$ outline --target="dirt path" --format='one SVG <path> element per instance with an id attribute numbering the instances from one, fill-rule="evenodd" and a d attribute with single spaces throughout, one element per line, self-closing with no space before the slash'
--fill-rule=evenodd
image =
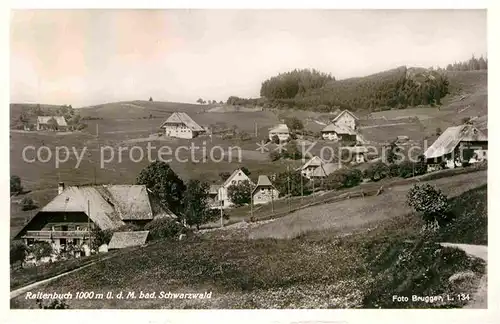
<path id="1" fill-rule="evenodd" d="M 466 306 L 463 308 L 482 309 L 487 309 L 487 272 L 481 279 L 478 287 L 476 291 L 472 297 L 472 301 Z M 445 243 L 441 243 L 442 246 L 447 247 L 454 247 L 460 249 L 464 251 L 469 255 L 473 257 L 479 258 L 483 260 L 487 263 L 487 245 L 473 245 L 465 244 Z"/>

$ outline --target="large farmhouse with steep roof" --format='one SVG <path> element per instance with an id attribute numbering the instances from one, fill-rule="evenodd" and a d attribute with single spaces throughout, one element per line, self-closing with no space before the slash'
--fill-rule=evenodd
<path id="1" fill-rule="evenodd" d="M 190 139 L 197 137 L 197 136 L 206 132 L 206 130 L 193 120 L 190 116 L 185 113 L 181 112 L 174 112 L 161 126 L 165 131 L 165 135 L 171 137 Z"/>
<path id="2" fill-rule="evenodd" d="M 167 217 L 178 218 L 172 212 L 161 205 L 157 197 L 143 185 L 105 185 L 71 186 L 65 188 L 62 182 L 59 186 L 59 194 L 36 214 L 21 230 L 16 236 L 17 239 L 23 239 L 28 246 L 36 241 L 46 241 L 52 243 L 55 248 L 61 248 L 69 244 L 80 245 L 88 241 L 91 230 L 97 227 L 102 230 L 115 229 L 128 224 L 142 226 L 157 217 Z"/>

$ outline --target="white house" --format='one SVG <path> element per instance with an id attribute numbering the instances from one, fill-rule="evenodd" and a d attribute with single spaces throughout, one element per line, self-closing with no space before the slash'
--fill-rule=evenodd
<path id="1" fill-rule="evenodd" d="M 314 171 L 319 167 L 325 164 L 325 163 L 320 157 L 316 156 L 314 156 L 302 166 L 297 170 L 300 170 L 302 175 L 307 178 L 310 179 Z"/>
<path id="2" fill-rule="evenodd" d="M 253 204 L 264 204 L 273 201 L 279 197 L 279 192 L 274 186 L 266 175 L 259 175 L 258 181 L 255 187 L 252 192 L 252 198 Z"/>
<path id="3" fill-rule="evenodd" d="M 185 113 L 181 112 L 174 112 L 160 127 L 165 129 L 165 135 L 171 137 L 183 138 L 187 139 L 191 139 L 197 136 L 206 132 L 206 130 L 194 121 L 190 116 Z"/>
<path id="4" fill-rule="evenodd" d="M 38 116 L 37 119 L 36 129 L 39 131 L 42 130 L 66 130 L 68 126 L 67 122 L 63 116 Z M 56 124 L 52 124 L 51 120 L 54 120 Z"/>
<path id="5" fill-rule="evenodd" d="M 437 166 L 443 164 L 448 168 L 453 168 L 461 166 L 463 162 L 467 162 L 471 163 L 480 162 L 487 159 L 488 140 L 486 135 L 473 125 L 466 124 L 447 128 L 429 148 L 424 153 L 429 169 L 437 168 Z"/>
<path id="6" fill-rule="evenodd" d="M 233 204 L 228 196 L 228 188 L 232 185 L 236 185 L 246 180 L 248 180 L 252 186 L 256 186 L 245 173 L 240 169 L 236 169 L 231 175 L 224 183 L 223 185 L 218 188 L 218 196 L 217 194 L 218 205 L 223 208 L 227 208 L 232 206 Z"/>
<path id="7" fill-rule="evenodd" d="M 343 110 L 335 119 L 333 119 L 332 123 L 338 126 L 343 127 L 349 128 L 352 130 L 356 130 L 358 126 L 358 124 L 359 118 L 357 117 L 351 112 L 347 110 Z"/>
<path id="8" fill-rule="evenodd" d="M 269 130 L 269 139 L 272 140 L 275 135 L 279 137 L 280 142 L 284 141 L 288 141 L 290 137 L 290 132 L 288 126 L 285 124 L 280 124 Z"/>

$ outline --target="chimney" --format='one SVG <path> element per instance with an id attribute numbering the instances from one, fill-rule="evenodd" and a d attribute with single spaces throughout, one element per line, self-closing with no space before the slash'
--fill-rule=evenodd
<path id="1" fill-rule="evenodd" d="M 58 185 L 58 194 L 61 194 L 63 192 L 65 187 L 64 182 L 59 182 Z"/>

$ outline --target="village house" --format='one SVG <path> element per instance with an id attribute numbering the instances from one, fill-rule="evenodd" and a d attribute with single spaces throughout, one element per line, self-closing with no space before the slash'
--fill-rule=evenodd
<path id="1" fill-rule="evenodd" d="M 464 162 L 474 163 L 483 161 L 487 159 L 488 140 L 486 135 L 473 125 L 466 124 L 447 128 L 428 149 L 424 153 L 429 170 L 439 169 L 443 166 L 449 168 L 453 168 L 462 166 Z"/>
<path id="2" fill-rule="evenodd" d="M 253 204 L 263 204 L 271 202 L 279 197 L 279 192 L 274 186 L 266 175 L 259 175 L 257 183 L 255 187 L 252 192 L 252 198 Z"/>
<path id="3" fill-rule="evenodd" d="M 185 113 L 181 112 L 174 112 L 160 127 L 165 129 L 165 135 L 170 137 L 174 137 L 187 139 L 191 139 L 196 137 L 199 135 L 206 133 L 206 129 L 201 126 L 194 121 L 190 116 Z"/>
<path id="4" fill-rule="evenodd" d="M 89 242 L 91 230 L 97 227 L 102 230 L 115 229 L 128 224 L 133 224 L 141 227 L 157 217 L 167 217 L 178 218 L 172 212 L 162 206 L 156 196 L 143 185 L 104 185 L 70 186 L 66 187 L 60 182 L 57 196 L 41 209 L 37 213 L 21 230 L 16 236 L 16 239 L 22 239 L 28 246 L 37 241 L 51 242 L 55 250 L 65 249 L 69 245 L 80 246 Z"/>
<path id="5" fill-rule="evenodd" d="M 311 176 L 316 169 L 326 163 L 320 158 L 321 157 L 315 156 L 308 161 L 303 165 L 296 170 L 300 170 L 301 174 L 305 177 L 309 179 L 311 178 Z"/>
<path id="6" fill-rule="evenodd" d="M 358 126 L 359 118 L 353 114 L 353 113 L 348 110 L 343 110 L 339 115 L 333 119 L 332 123 L 340 127 L 343 127 L 348 128 L 354 131 L 357 130 Z"/>
<path id="7" fill-rule="evenodd" d="M 269 140 L 271 140 L 272 141 L 274 136 L 278 137 L 280 142 L 284 142 L 289 140 L 291 135 L 288 126 L 285 124 L 280 124 L 269 130 Z"/>
<path id="8" fill-rule="evenodd" d="M 67 122 L 63 116 L 38 116 L 37 119 L 36 129 L 39 131 L 47 130 L 58 131 L 63 131 L 67 130 L 68 126 Z"/>
<path id="9" fill-rule="evenodd" d="M 349 127 L 343 126 L 339 126 L 333 123 L 331 123 L 322 129 L 321 133 L 323 139 L 331 141 L 355 142 L 356 142 L 357 138 L 357 132 Z"/>
<path id="10" fill-rule="evenodd" d="M 233 204 L 228 195 L 228 191 L 229 187 L 233 185 L 237 185 L 246 180 L 248 180 L 253 187 L 255 185 L 251 180 L 241 169 L 236 169 L 222 185 L 217 188 L 218 192 L 217 193 L 217 201 L 213 200 L 213 206 L 219 206 L 216 208 L 227 208 L 232 206 Z M 210 190 L 215 190 L 216 186 L 214 185 Z"/>
<path id="11" fill-rule="evenodd" d="M 331 123 L 326 126 L 321 132 L 323 139 L 332 141 L 355 142 L 358 140 L 359 135 L 357 132 L 359 119 L 354 114 L 347 110 L 344 110 L 333 119 Z"/>
<path id="12" fill-rule="evenodd" d="M 310 176 L 310 179 L 324 179 L 337 170 L 339 170 L 341 167 L 340 163 L 325 163 L 320 166 L 316 168 Z"/>

